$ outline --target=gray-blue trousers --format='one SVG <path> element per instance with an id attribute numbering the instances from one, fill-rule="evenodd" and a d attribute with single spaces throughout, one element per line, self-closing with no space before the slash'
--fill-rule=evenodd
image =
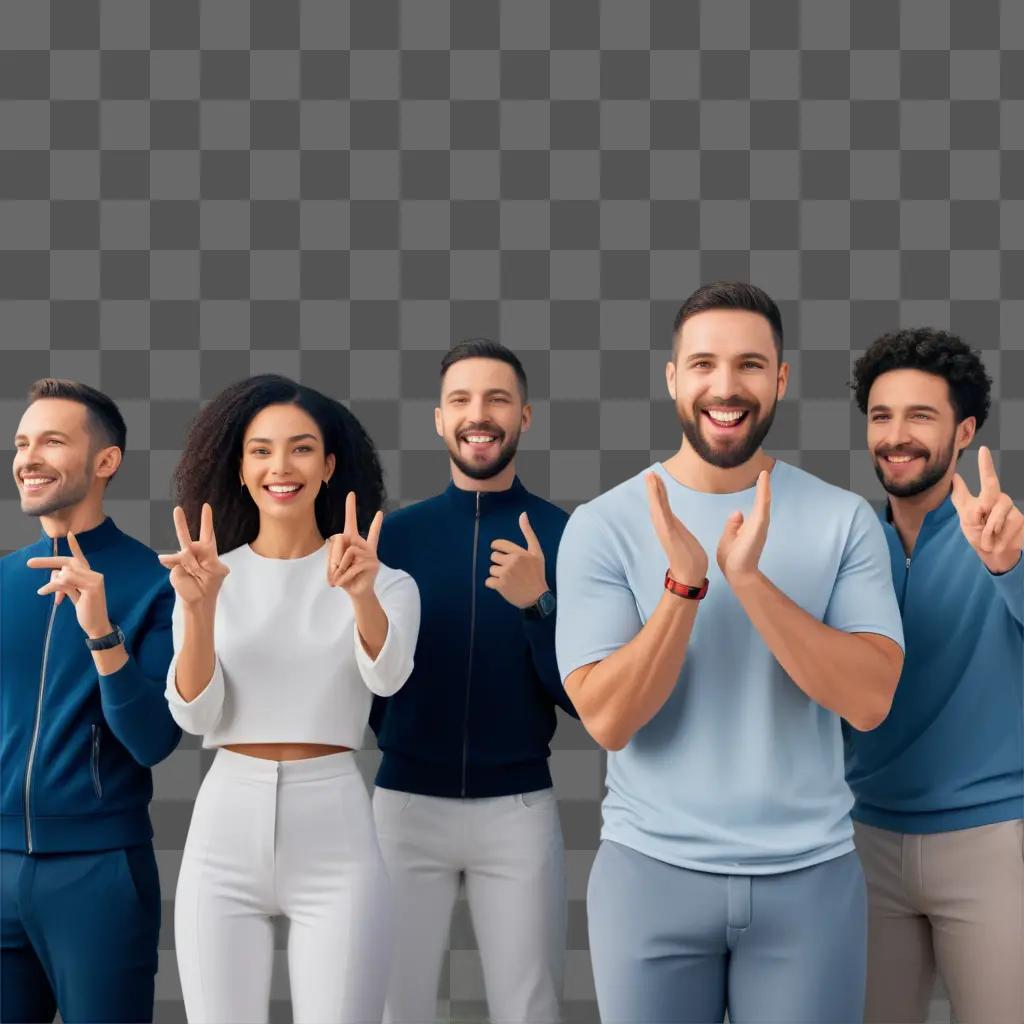
<path id="1" fill-rule="evenodd" d="M 731 1024 L 762 1022 L 860 1024 L 863 1018 L 866 966 L 866 889 L 860 863 L 855 852 L 801 870 L 771 875 L 731 875 L 700 872 L 671 865 L 610 841 L 602 841 L 587 888 L 590 944 L 600 1015 L 604 1024 L 720 1024 L 727 1008 Z"/>

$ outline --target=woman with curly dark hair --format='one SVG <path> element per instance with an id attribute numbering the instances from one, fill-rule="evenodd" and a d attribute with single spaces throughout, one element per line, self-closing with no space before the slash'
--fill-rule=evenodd
<path id="1" fill-rule="evenodd" d="M 183 857 L 175 904 L 176 948 L 188 1020 L 238 1022 L 267 1020 L 273 955 L 273 916 L 289 918 L 288 958 L 295 1021 L 379 1021 L 383 1011 L 391 948 L 391 899 L 366 790 L 351 753 L 362 741 L 373 693 L 387 697 L 401 687 L 410 673 L 419 623 L 419 595 L 411 576 L 378 563 L 376 550 L 382 516 L 382 474 L 374 446 L 355 417 L 338 402 L 282 376 L 262 375 L 231 385 L 201 411 L 191 426 L 176 474 L 178 553 L 162 556 L 177 596 L 173 620 L 175 653 L 165 691 L 174 718 L 218 752 L 198 794 Z"/>

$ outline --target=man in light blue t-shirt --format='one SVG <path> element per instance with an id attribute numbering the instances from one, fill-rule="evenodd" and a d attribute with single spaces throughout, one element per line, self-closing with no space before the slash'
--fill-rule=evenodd
<path id="1" fill-rule="evenodd" d="M 903 661 L 903 635 L 881 525 L 865 500 L 765 454 L 760 448 L 787 384 L 779 309 L 763 291 L 746 284 L 720 283 L 701 288 L 684 303 L 675 320 L 673 354 L 665 373 L 684 434 L 680 452 L 574 511 L 561 542 L 557 570 L 560 605 L 555 644 L 564 684 L 587 729 L 610 752 L 602 838 L 588 890 L 591 953 L 602 1021 L 669 1022 L 747 1021 L 860 1021 L 865 983 L 866 901 L 864 878 L 852 843 L 851 793 L 844 780 L 841 718 L 863 731 L 876 727 L 888 713 Z"/>

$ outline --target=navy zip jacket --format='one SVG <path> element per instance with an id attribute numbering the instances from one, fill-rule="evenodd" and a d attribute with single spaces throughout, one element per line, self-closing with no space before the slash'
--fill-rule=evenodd
<path id="1" fill-rule="evenodd" d="M 153 834 L 147 810 L 152 794 L 151 767 L 173 752 L 181 735 L 163 695 L 172 652 L 171 623 L 174 593 L 154 551 L 123 533 L 109 517 L 96 528 L 76 535 L 92 569 L 103 574 L 109 619 L 124 632 L 129 659 L 118 672 L 100 677 L 70 599 L 55 606 L 55 595 L 40 596 L 35 592 L 49 580 L 48 572 L 26 567 L 29 557 L 71 554 L 65 537 L 55 541 L 43 534 L 37 542 L 0 560 L 0 849 L 25 853 L 79 852 L 116 848 L 150 841 Z"/>
<path id="2" fill-rule="evenodd" d="M 555 705 L 576 716 L 561 683 L 554 646 L 556 612 L 533 621 L 484 583 L 490 572 L 491 541 L 501 538 L 526 546 L 517 518 L 525 510 L 544 552 L 546 582 L 554 593 L 557 548 L 568 516 L 556 506 L 528 492 L 517 477 L 509 489 L 495 493 L 461 490 L 452 483 L 442 494 L 392 513 L 384 519 L 378 549 L 381 563 L 409 572 L 420 590 L 421 621 L 412 674 L 398 694 L 375 699 L 370 721 L 384 755 L 375 782 L 384 788 L 442 797 L 493 797 L 550 787 L 549 744 L 556 725 Z"/>

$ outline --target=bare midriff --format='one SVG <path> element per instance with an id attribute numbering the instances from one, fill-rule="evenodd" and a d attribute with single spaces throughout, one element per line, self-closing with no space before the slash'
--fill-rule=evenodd
<path id="1" fill-rule="evenodd" d="M 350 747 L 323 744 L 301 743 L 242 743 L 225 745 L 225 749 L 252 757 L 280 761 L 300 760 L 351 751 Z"/>

